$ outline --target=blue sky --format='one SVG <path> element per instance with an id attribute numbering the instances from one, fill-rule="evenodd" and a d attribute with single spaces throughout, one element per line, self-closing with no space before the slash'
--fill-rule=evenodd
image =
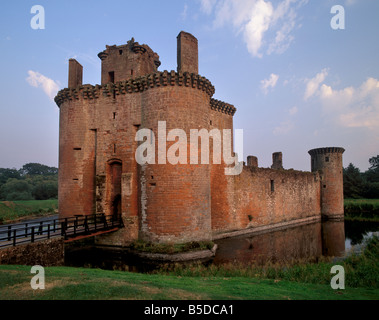
<path id="1" fill-rule="evenodd" d="M 105 49 L 105 45 L 124 44 L 133 37 L 140 43 L 148 44 L 160 57 L 162 64 L 158 70 L 176 70 L 176 37 L 181 30 L 192 33 L 199 40 L 199 73 L 209 79 L 216 88 L 215 98 L 235 105 L 234 128 L 244 130 L 244 159 L 249 155 L 257 156 L 261 167 L 270 167 L 273 152 L 282 151 L 284 167 L 310 171 L 309 149 L 330 146 L 345 147 L 344 167 L 351 162 L 363 171 L 369 167 L 368 159 L 379 154 L 379 18 L 379 1 L 375 0 L 218 0 L 198 0 L 126 1 L 115 0 L 111 2 L 70 0 L 30 1 L 16 0 L 2 5 L 2 17 L 0 21 L 1 68 L 0 79 L 0 167 L 17 168 L 28 162 L 37 162 L 58 167 L 58 154 L 59 110 L 52 99 L 58 90 L 67 86 L 68 58 L 75 58 L 84 66 L 83 83 L 100 84 L 101 64 L 97 54 Z M 334 30 L 331 26 L 332 15 L 331 8 L 335 5 L 342 5 L 345 11 L 345 30 Z M 45 29 L 31 29 L 32 6 L 39 4 L 45 8 Z"/>

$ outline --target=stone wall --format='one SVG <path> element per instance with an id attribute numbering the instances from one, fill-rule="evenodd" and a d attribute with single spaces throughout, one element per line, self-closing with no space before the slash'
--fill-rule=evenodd
<path id="1" fill-rule="evenodd" d="M 15 247 L 9 247 L 0 249 L 0 264 L 17 265 L 17 264 L 24 265 L 40 265 L 44 267 L 51 266 L 59 266 L 64 265 L 64 243 L 63 239 L 51 239 L 47 240 L 41 241 L 19 245 Z"/>
<path id="2" fill-rule="evenodd" d="M 240 230 L 262 226 L 269 226 L 284 222 L 291 222 L 296 223 L 296 220 L 317 216 L 321 217 L 320 196 L 320 178 L 318 173 L 314 173 L 291 170 L 278 170 L 244 166 L 243 172 L 239 175 L 224 178 L 223 194 L 224 206 L 227 208 L 220 217 L 220 222 L 224 217 L 224 223 L 219 222 L 213 224 L 213 232 L 215 235 L 230 232 L 234 230 Z"/>

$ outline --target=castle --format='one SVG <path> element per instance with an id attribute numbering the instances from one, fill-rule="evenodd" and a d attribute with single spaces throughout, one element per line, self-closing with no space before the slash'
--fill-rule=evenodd
<path id="1" fill-rule="evenodd" d="M 185 164 L 137 163 L 135 154 L 142 142 L 135 139 L 138 130 L 145 128 L 157 134 L 159 121 L 166 121 L 166 131 L 180 127 L 190 138 L 190 129 L 233 129 L 233 119 L 236 109 L 233 105 L 214 99 L 215 89 L 209 80 L 198 74 L 198 41 L 193 35 L 181 31 L 177 38 L 177 71 L 157 71 L 160 65 L 159 56 L 149 46 L 135 42 L 133 38 L 125 45 L 108 47 L 97 55 L 101 60 L 101 85 L 82 84 L 83 67 L 75 60 L 69 59 L 68 88 L 59 91 L 55 99 L 60 111 L 59 154 L 59 217 L 68 217 L 80 214 L 89 215 L 100 212 L 106 215 L 121 214 L 125 227 L 107 236 L 104 241 L 116 245 L 123 245 L 137 239 L 155 242 L 183 242 L 215 239 L 248 232 L 320 221 L 323 217 L 334 220 L 343 219 L 343 198 L 342 155 L 345 149 L 336 147 L 314 149 L 309 151 L 311 158 L 311 172 L 283 169 L 281 152 L 273 153 L 273 164 L 271 168 L 259 168 L 257 157 L 249 156 L 239 175 L 225 175 L 225 169 L 231 165 L 224 163 L 194 164 L 189 161 Z M 166 141 L 167 151 L 176 141 Z"/>

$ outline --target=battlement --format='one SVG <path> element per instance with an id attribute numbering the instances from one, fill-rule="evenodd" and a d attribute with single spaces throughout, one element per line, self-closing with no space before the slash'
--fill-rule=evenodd
<path id="1" fill-rule="evenodd" d="M 314 156 L 318 154 L 337 153 L 344 153 L 345 149 L 340 147 L 325 147 L 323 148 L 318 148 L 310 150 L 307 152 L 312 156 Z"/>
<path id="2" fill-rule="evenodd" d="M 121 94 L 131 94 L 137 92 L 142 92 L 151 88 L 169 86 L 181 86 L 190 87 L 204 91 L 211 97 L 215 93 L 215 88 L 208 79 L 197 74 L 191 74 L 187 72 L 182 73 L 173 71 L 172 72 L 164 71 L 150 74 L 136 78 L 114 83 L 109 83 L 101 85 L 82 85 L 75 88 L 66 88 L 58 92 L 57 96 L 55 98 L 55 103 L 59 106 L 65 101 L 75 99 L 80 99 L 81 97 L 85 99 L 95 99 L 100 96 L 115 97 Z M 211 99 L 216 102 L 211 103 L 211 107 L 221 112 L 235 112 L 235 108 L 232 106 L 217 100 Z"/>
<path id="3" fill-rule="evenodd" d="M 234 115 L 237 109 L 232 105 L 216 99 L 211 98 L 210 105 L 212 110 L 213 110 L 230 115 Z"/>

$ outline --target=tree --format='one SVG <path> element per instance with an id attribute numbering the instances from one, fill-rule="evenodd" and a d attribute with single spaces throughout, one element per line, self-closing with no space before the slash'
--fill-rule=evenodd
<path id="1" fill-rule="evenodd" d="M 364 198 L 371 199 L 379 199 L 379 182 L 366 182 L 365 186 L 364 184 L 363 194 Z"/>
<path id="2" fill-rule="evenodd" d="M 13 168 L 13 169 L 4 168 L 0 168 L 0 185 L 1 185 L 7 182 L 8 179 L 13 178 L 18 179 L 20 178 L 20 174 L 18 170 Z"/>
<path id="3" fill-rule="evenodd" d="M 344 197 L 347 198 L 361 198 L 363 190 L 364 182 L 361 175 L 359 168 L 355 167 L 351 162 L 348 167 L 343 169 L 343 177 Z"/>
<path id="4" fill-rule="evenodd" d="M 2 199 L 6 196 L 2 194 L 1 189 L 2 185 L 3 185 L 10 179 L 19 179 L 20 177 L 19 171 L 16 169 L 0 168 L 0 199 Z"/>
<path id="5" fill-rule="evenodd" d="M 379 180 L 379 154 L 378 156 L 370 158 L 369 161 L 369 162 L 371 166 L 364 174 L 367 181 L 371 183 L 377 182 L 378 184 Z"/>
<path id="6" fill-rule="evenodd" d="M 375 156 L 377 157 L 373 157 L 369 159 L 369 163 L 371 164 L 371 168 L 370 166 L 369 170 L 378 170 L 379 168 L 379 155 Z"/>
<path id="7" fill-rule="evenodd" d="M 1 186 L 1 191 L 2 197 L 3 199 L 8 201 L 23 200 L 29 200 L 33 199 L 33 197 L 31 193 L 32 187 L 29 183 L 24 180 L 20 180 L 11 178 L 6 183 Z"/>
<path id="8" fill-rule="evenodd" d="M 53 175 L 58 173 L 58 169 L 54 167 L 51 167 L 37 163 L 28 163 L 23 166 L 20 170 L 20 172 L 23 176 L 28 175 Z"/>
<path id="9" fill-rule="evenodd" d="M 20 170 L 14 169 L 8 169 L 0 168 L 0 200 L 6 200 L 10 201 L 17 200 L 30 200 L 34 198 L 38 200 L 43 199 L 57 198 L 58 178 L 58 169 L 54 167 L 51 167 L 37 163 L 26 163 Z"/>
<path id="10" fill-rule="evenodd" d="M 33 197 L 37 200 L 46 200 L 50 199 L 57 198 L 58 194 L 58 186 L 57 182 L 51 181 L 47 181 L 45 182 L 41 182 L 36 185 L 33 189 L 32 193 Z"/>

